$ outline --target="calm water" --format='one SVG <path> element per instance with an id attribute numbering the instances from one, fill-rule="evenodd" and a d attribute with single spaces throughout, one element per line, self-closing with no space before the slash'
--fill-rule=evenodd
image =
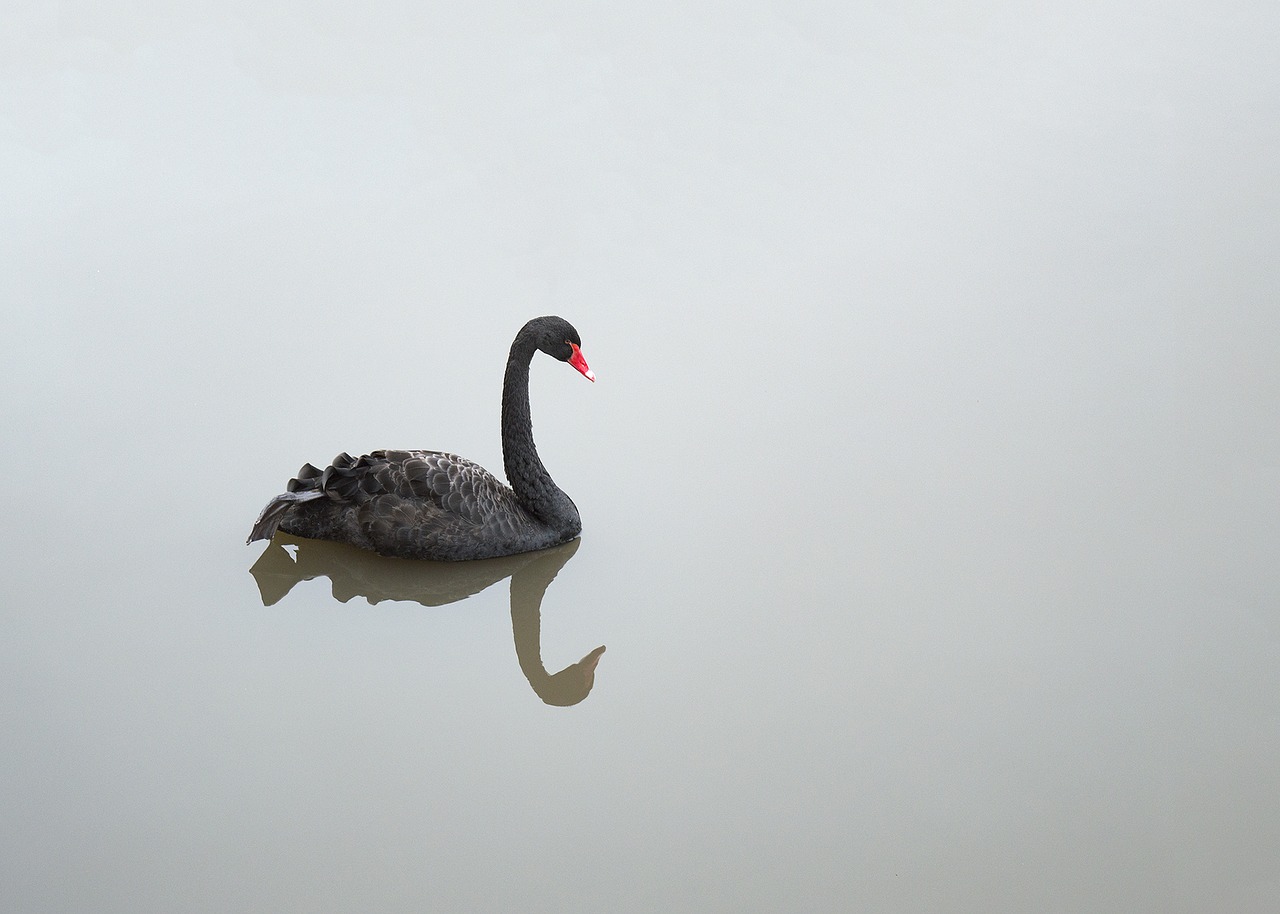
<path id="1" fill-rule="evenodd" d="M 907 12 L 821 7 L 562 9 L 486 15 L 249 6 L 161 19 L 57 11 L 21 13 L 0 44 L 0 298 L 6 305 L 0 404 L 8 462 L 0 649 L 0 908 L 15 911 L 1272 911 L 1280 909 L 1280 330 L 1277 7 L 1110 4 L 1026 13 L 962 4 Z M 597 384 L 541 356 L 533 365 L 534 424 L 544 462 L 582 510 L 582 541 L 550 554 L 445 571 L 284 538 L 266 548 L 242 544 L 256 513 L 301 463 L 383 447 L 442 447 L 499 470 L 498 403 L 506 347 L 526 317 L 559 312 L 580 329 Z"/>

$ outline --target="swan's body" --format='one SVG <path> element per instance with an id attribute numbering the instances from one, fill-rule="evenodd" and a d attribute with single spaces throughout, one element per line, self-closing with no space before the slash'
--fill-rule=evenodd
<path id="1" fill-rule="evenodd" d="M 342 453 L 323 472 L 307 463 L 289 483 L 287 491 L 266 505 L 248 540 L 269 539 L 278 528 L 299 537 L 340 541 L 385 555 L 451 561 L 489 558 L 546 548 L 574 539 L 581 531 L 580 515 L 571 499 L 556 486 L 538 457 L 533 440 L 528 394 L 528 372 L 534 351 L 541 350 L 572 365 L 592 381 L 594 376 L 581 355 L 579 335 L 569 323 L 558 317 L 540 317 L 525 324 L 512 344 L 504 381 L 502 405 L 502 432 L 504 463 L 510 487 L 470 460 L 439 451 L 379 450 L 356 459 Z"/>

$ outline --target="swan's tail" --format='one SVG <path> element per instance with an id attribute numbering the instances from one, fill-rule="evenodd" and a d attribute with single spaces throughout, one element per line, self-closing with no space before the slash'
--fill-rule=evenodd
<path id="1" fill-rule="evenodd" d="M 294 505 L 325 497 L 325 493 L 317 488 L 298 491 L 290 491 L 274 497 L 266 506 L 258 517 L 246 542 L 247 544 L 259 540 L 266 540 L 273 537 L 286 512 Z"/>

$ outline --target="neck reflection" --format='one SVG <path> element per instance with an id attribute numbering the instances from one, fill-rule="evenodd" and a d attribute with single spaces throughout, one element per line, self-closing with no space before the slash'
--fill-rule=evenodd
<path id="1" fill-rule="evenodd" d="M 331 580 L 333 596 L 344 603 L 359 595 L 374 605 L 384 600 L 416 602 L 424 606 L 439 606 L 465 599 L 509 576 L 512 628 L 518 662 L 535 693 L 548 705 L 569 707 L 584 700 L 593 687 L 595 670 L 606 647 L 597 647 L 577 662 L 554 674 L 548 673 L 541 658 L 540 622 L 542 601 L 549 584 L 577 551 L 580 539 L 544 551 L 484 560 L 454 563 L 387 558 L 344 544 L 301 538 L 278 532 L 250 570 L 258 586 L 265 607 L 281 601 L 298 582 L 326 576 Z"/>

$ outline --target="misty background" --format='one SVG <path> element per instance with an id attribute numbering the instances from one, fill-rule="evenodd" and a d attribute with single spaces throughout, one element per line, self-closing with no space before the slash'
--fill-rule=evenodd
<path id="1" fill-rule="evenodd" d="M 1279 282 L 1280 8 L 1268 3 L 816 4 L 270 4 L 65 4 L 9 10 L 0 37 L 0 416 L 8 460 L 0 640 L 0 904 L 13 911 L 619 910 L 1273 911 L 1280 902 L 1280 564 Z M 541 458 L 583 513 L 584 535 L 541 602 L 540 655 L 552 673 L 606 643 L 590 695 L 567 709 L 539 701 L 504 582 L 438 607 L 333 566 L 265 606 L 247 528 L 300 464 L 387 446 L 450 449 L 499 472 L 498 405 L 506 349 L 526 318 L 560 313 L 579 329 L 596 385 L 542 357 L 534 361 L 531 398 Z"/>

